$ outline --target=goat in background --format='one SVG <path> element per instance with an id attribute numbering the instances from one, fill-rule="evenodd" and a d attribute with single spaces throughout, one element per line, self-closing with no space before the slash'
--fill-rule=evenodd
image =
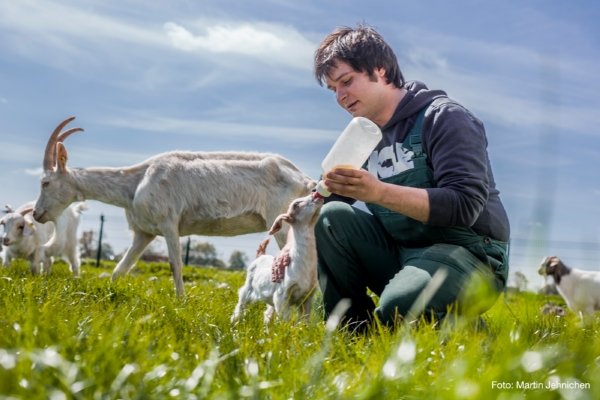
<path id="1" fill-rule="evenodd" d="M 145 248 L 156 236 L 161 235 L 165 238 L 177 296 L 184 296 L 180 237 L 190 234 L 228 236 L 265 231 L 294 198 L 308 194 L 316 184 L 292 163 L 279 155 L 264 153 L 234 152 L 188 152 L 178 151 L 162 153 L 136 165 L 118 168 L 67 168 L 67 152 L 63 142 L 69 135 L 83 129 L 75 128 L 62 132 L 63 128 L 75 118 L 71 117 L 59 124 L 48 140 L 43 161 L 44 175 L 41 181 L 41 190 L 34 209 L 34 217 L 39 223 L 54 220 L 63 209 L 72 202 L 92 199 L 123 208 L 133 235 L 132 243 L 111 275 L 115 279 L 129 272 Z M 285 241 L 285 232 L 276 237 L 281 246 Z"/>
<path id="2" fill-rule="evenodd" d="M 64 210 L 58 217 L 55 222 L 41 223 L 34 221 L 32 214 L 34 202 L 22 204 L 16 211 L 7 207 L 8 213 L 0 219 L 0 225 L 4 225 L 4 233 L 2 237 L 2 243 L 7 247 L 4 261 L 4 265 L 8 267 L 13 259 L 22 258 L 29 261 L 32 274 L 38 274 L 42 271 L 47 274 L 51 272 L 51 268 L 54 257 L 65 257 L 74 276 L 80 276 L 80 259 L 77 233 L 81 214 L 86 208 L 85 203 L 76 203 Z"/>
<path id="3" fill-rule="evenodd" d="M 551 276 L 556 284 L 556 288 L 567 304 L 570 309 L 581 316 L 588 314 L 592 314 L 595 310 L 600 310 L 600 271 L 590 271 L 567 267 L 557 256 L 551 256 L 545 258 L 541 264 L 538 273 L 543 276 Z"/>

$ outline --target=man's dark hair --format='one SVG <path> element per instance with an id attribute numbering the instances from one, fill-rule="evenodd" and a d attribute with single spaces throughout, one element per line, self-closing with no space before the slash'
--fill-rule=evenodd
<path id="1" fill-rule="evenodd" d="M 399 88 L 403 87 L 405 82 L 396 57 L 393 51 L 378 32 L 366 25 L 359 25 L 355 28 L 343 27 L 338 28 L 324 38 L 315 54 L 314 60 L 315 76 L 320 85 L 323 86 L 325 80 L 328 76 L 332 68 L 336 66 L 338 61 L 342 61 L 348 64 L 357 72 L 366 72 L 371 79 L 375 79 L 375 68 L 383 68 L 386 72 L 386 81 Z"/>

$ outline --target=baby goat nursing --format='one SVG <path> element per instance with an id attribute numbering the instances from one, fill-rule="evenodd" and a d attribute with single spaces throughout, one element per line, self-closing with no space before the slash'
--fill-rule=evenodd
<path id="1" fill-rule="evenodd" d="M 41 191 L 34 208 L 34 218 L 40 222 L 53 221 L 64 208 L 74 201 L 92 199 L 123 208 L 133 235 L 133 242 L 113 271 L 113 279 L 128 273 L 148 244 L 158 235 L 164 236 L 177 295 L 184 296 L 180 236 L 194 234 L 228 236 L 265 231 L 294 198 L 308 194 L 316 184 L 289 161 L 275 154 L 238 152 L 185 152 L 179 151 L 162 153 L 136 165 L 119 168 L 67 168 L 67 153 L 63 142 L 69 135 L 83 129 L 74 128 L 61 132 L 74 116 L 60 123 L 48 140 L 43 162 L 44 174 L 41 183 Z M 285 243 L 285 236 L 282 232 L 277 239 L 281 243 Z"/>
<path id="2" fill-rule="evenodd" d="M 544 259 L 538 271 L 540 275 L 552 277 L 559 293 L 565 300 L 569 308 L 580 315 L 591 314 L 596 310 L 600 310 L 600 271 L 588 271 L 567 267 L 558 257 L 552 256 Z"/>
<path id="3" fill-rule="evenodd" d="M 312 304 L 312 300 L 317 283 L 317 258 L 314 229 L 323 201 L 322 197 L 309 195 L 292 201 L 287 212 L 279 216 L 274 223 L 268 234 L 273 234 L 281 229 L 283 220 L 291 225 L 291 233 L 288 237 L 288 241 L 276 258 L 263 253 L 268 243 L 268 237 L 261 245 L 257 253 L 257 257 L 248 268 L 245 284 L 238 290 L 239 300 L 231 319 L 233 323 L 239 320 L 247 304 L 253 302 L 262 301 L 268 304 L 264 316 L 265 325 L 269 323 L 274 312 L 287 319 L 292 306 L 297 306 L 303 316 L 309 315 Z"/>

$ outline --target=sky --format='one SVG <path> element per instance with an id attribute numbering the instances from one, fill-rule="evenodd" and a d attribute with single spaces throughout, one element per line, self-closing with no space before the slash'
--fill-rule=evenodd
<path id="1" fill-rule="evenodd" d="M 522 271 L 534 287 L 544 283 L 535 272 L 543 256 L 556 255 L 575 268 L 600 269 L 600 179 L 597 164 L 600 159 L 600 80 L 596 77 L 600 67 L 600 6 L 595 2 L 442 0 L 369 2 L 350 0 L 193 1 L 89 0 L 65 1 L 0 0 L 0 202 L 16 206 L 38 197 L 44 147 L 52 130 L 66 117 L 77 116 L 72 125 L 86 129 L 66 139 L 70 167 L 117 167 L 135 164 L 161 152 L 176 150 L 209 151 L 234 150 L 276 152 L 291 160 L 312 178 L 318 179 L 322 160 L 351 117 L 335 103 L 334 94 L 316 83 L 312 69 L 312 58 L 319 41 L 336 27 L 366 23 L 376 28 L 393 48 L 406 79 L 424 81 L 430 88 L 443 90 L 472 111 L 485 123 L 494 175 L 511 223 L 511 273 Z M 122 209 L 90 200 L 79 230 L 99 230 L 101 214 L 105 216 L 104 238 L 118 253 L 125 250 L 131 238 Z M 207 241 L 216 246 L 219 257 L 226 261 L 234 250 L 241 250 L 251 257 L 265 232 L 229 238 L 192 236 L 194 241 Z M 157 238 L 156 250 L 165 247 Z"/>

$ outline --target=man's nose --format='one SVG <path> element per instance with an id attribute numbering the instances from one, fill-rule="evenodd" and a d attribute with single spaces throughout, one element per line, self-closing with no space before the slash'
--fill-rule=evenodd
<path id="1" fill-rule="evenodd" d="M 340 88 L 336 90 L 336 98 L 338 103 L 343 106 L 344 99 L 346 98 L 346 92 L 344 89 Z"/>

